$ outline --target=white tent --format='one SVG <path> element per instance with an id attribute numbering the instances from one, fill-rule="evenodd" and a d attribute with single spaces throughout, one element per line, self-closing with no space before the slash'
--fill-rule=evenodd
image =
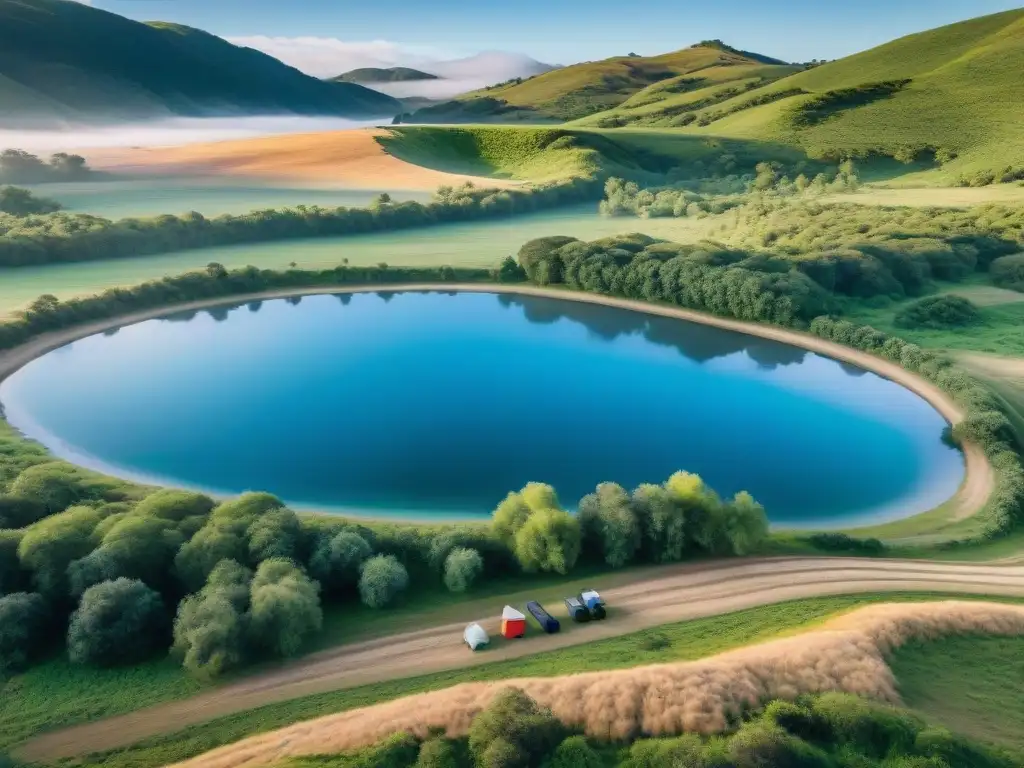
<path id="1" fill-rule="evenodd" d="M 504 620 L 525 620 L 525 614 L 510 606 L 506 605 L 503 610 L 501 618 Z"/>
<path id="2" fill-rule="evenodd" d="M 486 631 L 478 624 L 474 623 L 467 626 L 464 633 L 464 640 L 471 650 L 476 650 L 482 646 L 486 646 L 489 642 L 489 637 Z"/>

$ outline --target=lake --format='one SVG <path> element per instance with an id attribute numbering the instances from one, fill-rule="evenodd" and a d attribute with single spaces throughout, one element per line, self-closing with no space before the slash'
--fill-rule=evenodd
<path id="1" fill-rule="evenodd" d="M 565 300 L 476 293 L 401 292 L 307 297 L 168 316 L 82 339 L 35 360 L 0 385 L 0 397 L 10 423 L 63 457 L 119 476 L 228 494 L 254 489 L 273 492 L 296 507 L 387 517 L 485 518 L 506 493 L 534 480 L 553 484 L 567 508 L 604 480 L 626 486 L 663 481 L 677 469 L 698 473 L 723 496 L 747 489 L 765 506 L 773 524 L 842 526 L 886 520 L 930 509 L 953 495 L 965 475 L 962 455 L 941 440 L 945 422 L 931 406 L 907 390 L 871 373 L 784 344 L 677 320 Z"/>

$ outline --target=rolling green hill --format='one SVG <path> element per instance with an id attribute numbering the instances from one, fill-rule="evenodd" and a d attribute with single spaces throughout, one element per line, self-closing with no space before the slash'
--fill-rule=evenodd
<path id="1" fill-rule="evenodd" d="M 680 93 L 739 80 L 753 81 L 762 84 L 800 69 L 754 54 L 744 54 L 718 41 L 710 41 L 686 49 L 654 57 L 625 56 L 568 66 L 528 78 L 465 94 L 456 100 L 418 111 L 404 118 L 404 122 L 465 122 L 526 120 L 535 122 L 572 120 L 617 107 L 638 93 L 659 84 L 667 84 L 667 93 Z"/>
<path id="2" fill-rule="evenodd" d="M 659 83 L 613 109 L 580 122 L 606 127 L 629 126 L 676 127 L 685 132 L 704 135 L 778 142 L 798 147 L 814 157 L 827 157 L 884 155 L 932 169 L 942 163 L 942 179 L 976 184 L 1024 177 L 1024 15 L 1024 9 L 978 18 L 906 37 L 871 50 L 803 71 L 722 99 L 712 90 L 677 93 Z M 710 102 L 695 103 L 710 96 Z"/>
<path id="3" fill-rule="evenodd" d="M 381 68 L 367 67 L 354 69 L 330 79 L 331 82 L 365 83 L 381 83 L 440 79 L 435 75 L 407 67 L 397 67 Z"/>
<path id="4" fill-rule="evenodd" d="M 353 83 L 329 83 L 306 75 L 261 52 L 232 45 L 222 39 L 193 28 L 163 23 L 144 24 L 70 0 L 0 0 L 0 120 L 3 124 L 38 123 L 60 119 L 124 119 L 165 115 L 254 114 L 287 113 L 356 116 L 390 116 L 401 110 L 397 100 Z"/>

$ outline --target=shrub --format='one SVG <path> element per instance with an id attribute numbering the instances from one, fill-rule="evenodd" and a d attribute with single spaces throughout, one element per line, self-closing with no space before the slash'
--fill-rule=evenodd
<path id="1" fill-rule="evenodd" d="M 990 273 L 995 284 L 1001 287 L 1017 291 L 1024 292 L 1024 253 L 996 258 L 990 265 Z"/>
<path id="2" fill-rule="evenodd" d="M 526 768 L 539 764 L 547 756 L 551 754 L 564 736 L 564 727 L 549 711 L 538 706 L 536 702 L 520 689 L 509 687 L 497 693 L 485 709 L 476 716 L 469 731 L 469 749 L 479 765 L 509 768 Z"/>
<path id="3" fill-rule="evenodd" d="M 449 591 L 459 593 L 466 592 L 475 582 L 483 570 L 483 560 L 479 552 L 473 549 L 460 547 L 451 550 L 445 561 L 444 570 L 444 583 Z"/>
<path id="4" fill-rule="evenodd" d="M 174 641 L 172 652 L 181 658 L 185 669 L 197 677 L 212 679 L 241 663 L 245 657 L 248 628 L 247 610 L 250 600 L 251 571 L 232 560 L 224 560 L 215 567 L 202 591 L 188 597 L 180 603 L 174 625 Z"/>
<path id="5" fill-rule="evenodd" d="M 32 656 L 36 654 L 43 643 L 47 612 L 45 602 L 40 595 L 33 593 L 14 593 L 0 596 L 0 681 L 7 674 L 23 669 Z"/>
<path id="6" fill-rule="evenodd" d="M 549 768 L 603 768 L 604 764 L 601 758 L 582 736 L 572 736 L 562 742 L 555 750 L 549 762 Z"/>
<path id="7" fill-rule="evenodd" d="M 0 529 L 14 529 L 23 528 L 36 522 L 46 516 L 49 512 L 47 505 L 40 500 L 5 494 L 0 494 Z"/>
<path id="8" fill-rule="evenodd" d="M 405 567 L 393 555 L 378 555 L 367 560 L 362 567 L 358 586 L 361 599 L 364 604 L 372 608 L 381 608 L 393 603 L 409 586 L 409 576 Z"/>
<path id="9" fill-rule="evenodd" d="M 310 570 L 313 576 L 318 579 L 325 588 L 334 591 L 342 591 L 354 589 L 358 583 L 361 567 L 374 553 L 370 545 L 361 535 L 351 531 L 343 531 L 331 537 L 322 536 L 310 560 Z"/>
<path id="10" fill-rule="evenodd" d="M 452 742 L 444 738 L 437 737 L 427 740 L 422 744 L 415 764 L 416 768 L 459 768 L 458 754 Z"/>
<path id="11" fill-rule="evenodd" d="M 941 330 L 964 327 L 975 323 L 981 318 L 976 306 L 966 298 L 954 295 L 943 295 L 925 298 L 908 305 L 895 315 L 895 324 L 900 327 L 913 329 L 920 328 Z"/>
<path id="12" fill-rule="evenodd" d="M 319 596 L 319 585 L 307 577 L 294 562 L 283 558 L 272 558 L 260 564 L 251 583 L 249 629 L 252 646 L 276 656 L 285 657 L 295 655 L 309 636 L 321 629 L 323 619 Z"/>
<path id="13" fill-rule="evenodd" d="M 101 583 L 86 590 L 78 608 L 72 615 L 67 638 L 69 656 L 73 662 L 105 666 L 131 663 L 143 659 L 165 642 L 167 618 L 161 596 L 140 581 L 123 578 Z"/>

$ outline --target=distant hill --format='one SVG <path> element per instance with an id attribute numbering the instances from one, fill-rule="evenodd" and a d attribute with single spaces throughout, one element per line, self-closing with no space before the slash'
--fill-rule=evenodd
<path id="1" fill-rule="evenodd" d="M 364 83 L 384 83 L 429 80 L 439 79 L 437 75 L 406 67 L 392 67 L 386 68 L 366 67 L 353 69 L 329 80 L 333 82 Z"/>
<path id="2" fill-rule="evenodd" d="M 587 118 L 592 125 L 675 126 L 688 133 L 783 143 L 799 147 L 814 157 L 883 155 L 933 168 L 937 160 L 952 181 L 963 175 L 965 184 L 1024 178 L 1024 8 L 978 18 L 909 36 L 858 54 L 809 69 L 709 104 L 688 107 L 689 111 L 670 114 L 675 108 L 664 98 L 643 105 L 627 102 L 617 109 Z"/>
<path id="3" fill-rule="evenodd" d="M 499 121 L 527 120 L 534 121 L 564 121 L 577 119 L 616 107 L 645 88 L 673 79 L 687 77 L 706 85 L 753 79 L 761 83 L 792 73 L 798 69 L 760 56 L 742 54 L 715 40 L 713 44 L 699 45 L 676 52 L 653 57 L 625 56 L 567 66 L 466 94 L 453 101 L 434 106 L 403 117 L 405 122 L 471 122 L 489 119 Z M 692 90 L 689 84 L 681 84 L 680 88 Z"/>
<path id="4" fill-rule="evenodd" d="M 330 83 L 308 76 L 261 52 L 232 45 L 222 39 L 193 28 L 168 23 L 139 23 L 81 3 L 64 0 L 0 0 L 0 124 L 42 123 L 55 120 L 113 120 L 178 115 L 188 116 L 283 113 L 361 117 L 389 117 L 402 109 L 394 98 L 352 83 Z"/>

